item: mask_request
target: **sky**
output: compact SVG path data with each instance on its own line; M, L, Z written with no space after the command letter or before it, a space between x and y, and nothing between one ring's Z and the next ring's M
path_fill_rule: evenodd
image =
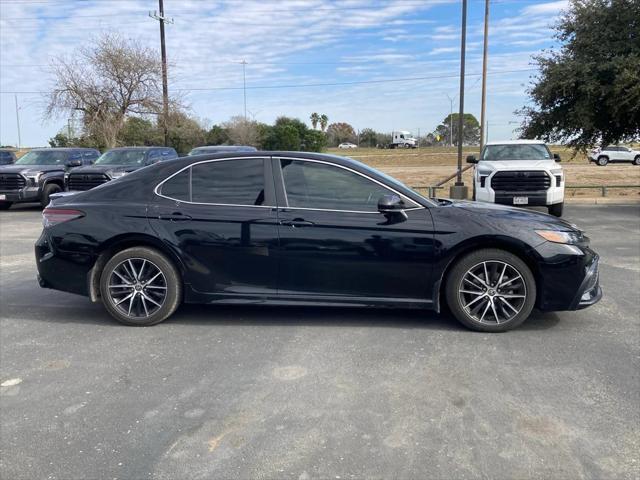
M417 135L431 132L451 111L458 112L461 16L461 0L164 0L165 14L175 22L166 26L167 52L169 63L169 92L179 92L192 114L208 127L243 113L243 68L241 62L246 61L247 116L271 124L280 114L299 118L308 123L311 112L326 113L330 122L348 122L356 129L373 128L379 131L408 130ZM17 95L22 146L42 146L68 123L66 117L44 119L45 95L53 86L51 67L60 56L67 56L105 32L115 32L159 50L159 23L148 15L159 7L156 0L0 0L0 144L16 145L18 141L15 99ZM491 0L487 94L488 139L493 140L516 138L521 119L514 112L528 103L526 89L538 71L531 57L556 45L552 28L567 1ZM465 112L480 116L484 0L468 0L468 9L465 96Z

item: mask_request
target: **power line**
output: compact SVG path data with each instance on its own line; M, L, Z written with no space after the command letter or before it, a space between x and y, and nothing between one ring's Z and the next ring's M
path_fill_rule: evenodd
M269 89L296 88L343 86L347 86L365 84L378 84L400 82L406 82L452 78L459 78L459 73L448 74L432 76L407 77L372 80L353 81L298 84L262 85L247 85L246 90ZM190 87L174 88L173 91L186 92L211 91L238 90L243 90L243 86L237 87ZM486 73L489 75L500 75L502 74L537 71L539 69L533 68L527 68L525 69L501 70ZM0 94L45 94L50 93L50 91L0 91ZM465 73L465 77L474 77L481 76L483 73Z

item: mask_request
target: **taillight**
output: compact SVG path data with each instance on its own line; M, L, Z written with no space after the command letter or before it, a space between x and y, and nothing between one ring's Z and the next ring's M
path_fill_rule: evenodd
M78 210L73 209L51 208L45 208L42 213L43 217L43 225L45 228L49 227L83 217L84 213Z

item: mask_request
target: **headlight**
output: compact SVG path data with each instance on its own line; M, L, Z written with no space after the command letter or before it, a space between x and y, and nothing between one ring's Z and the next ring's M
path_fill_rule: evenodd
M30 181L31 185L37 185L40 177L43 174L40 172L33 174L26 174L25 177Z
M551 174L561 176L563 174L563 170L560 168L558 169L554 169L550 170Z
M555 231L557 230L536 230L535 232L540 236L546 240L551 242L563 244L578 244L582 243L585 239L581 232Z
M492 172L491 170L479 169L478 168L477 172L479 176L489 176Z
M127 174L125 173L127 172L121 171L120 172L116 172L112 173L111 177L112 179L116 179L121 177Z

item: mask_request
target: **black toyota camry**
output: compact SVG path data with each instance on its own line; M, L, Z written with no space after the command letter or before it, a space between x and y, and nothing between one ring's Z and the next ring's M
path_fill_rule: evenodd
M44 230L35 247L40 286L84 295L101 302L115 319L129 325L153 325L166 319L183 303L223 304L336 305L441 309L446 305L460 322L475 330L495 332L511 329L525 321L534 307L544 311L576 310L596 303L602 295L598 280L598 255L589 248L589 239L575 226L546 214L483 203L427 199L394 179L354 160L336 156L290 152L241 152L182 158L159 163L87 191L55 198L43 213Z

